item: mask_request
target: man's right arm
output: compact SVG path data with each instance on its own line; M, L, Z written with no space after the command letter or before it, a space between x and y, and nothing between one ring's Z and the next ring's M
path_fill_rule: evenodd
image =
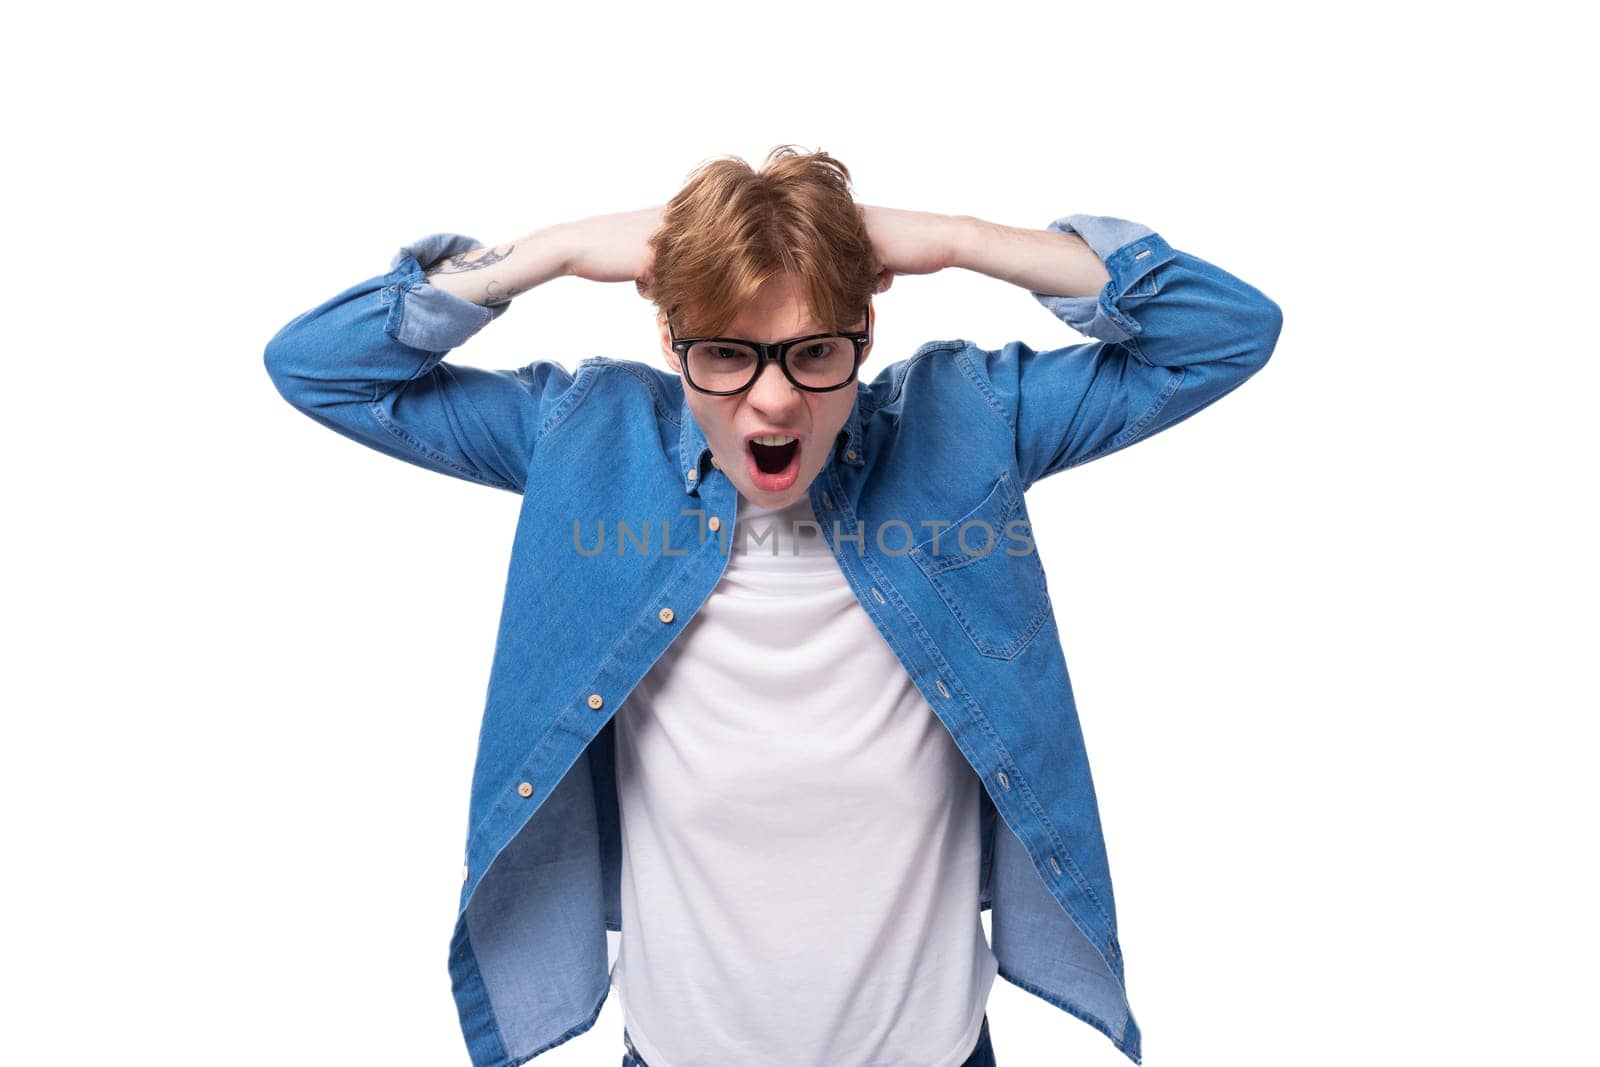
M573 227L557 225L533 233L519 240L502 245L452 253L424 266L425 276L435 288L482 306L493 307L508 303L512 298L564 273L572 256Z
M433 234L400 249L387 272L362 281L291 320L267 344L263 361L274 383L289 404L325 426L378 451L438 472L518 493L525 488L532 449L546 422L576 396L574 376L558 362L541 360L516 369L492 370L444 361L444 357L507 309L511 298L567 271L572 242L582 235L568 225L556 225L493 249L458 234Z

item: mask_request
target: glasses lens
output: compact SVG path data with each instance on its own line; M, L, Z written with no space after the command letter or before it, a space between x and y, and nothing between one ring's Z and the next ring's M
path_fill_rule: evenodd
M838 385L848 379L854 367L854 343L847 338L837 336L813 339L796 345L788 351L787 360L790 371L801 384L815 388L824 388Z
M749 346L729 342L709 341L690 345L687 357L687 369L691 381L702 389L720 391L740 389L750 382L758 361L758 352ZM825 337L808 340L791 348L787 355L788 368L799 384L816 389L838 386L849 378L854 368L854 343L846 337Z
M741 388L751 380L758 358L756 350L744 345L721 342L699 342L689 347L687 358L687 369L691 381L702 389L721 391Z

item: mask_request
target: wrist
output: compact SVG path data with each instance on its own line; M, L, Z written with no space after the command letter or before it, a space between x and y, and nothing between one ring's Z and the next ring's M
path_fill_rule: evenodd
M557 276L571 276L579 250L575 225L570 221L553 224L534 231L524 239L524 246L537 256L537 263L531 266L533 273L544 275L546 279Z
M955 215L946 217L944 242L946 250L944 268L976 269L972 265L976 261L974 250L980 240L985 227L989 225L979 218L969 215Z

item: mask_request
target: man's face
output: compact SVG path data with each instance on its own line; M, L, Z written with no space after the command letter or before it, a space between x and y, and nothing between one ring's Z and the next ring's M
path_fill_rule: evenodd
M715 462L743 496L764 508L782 508L805 494L827 460L855 402L857 381L831 392L809 392L792 385L779 366L768 363L750 389L730 397L703 394L684 383L689 408L705 434ZM833 327L817 323L800 301L800 291L789 275L781 275L768 284L722 335L754 341L775 342L825 332ZM773 487L769 476L761 474L749 438L764 434L796 437L799 451L795 472L782 487ZM658 328L664 354L673 371L683 374L681 362L670 346L671 340L664 313L658 313ZM849 325L852 330L865 330L868 318ZM872 347L869 342L863 353L863 364ZM875 319L875 311L869 306L868 315Z

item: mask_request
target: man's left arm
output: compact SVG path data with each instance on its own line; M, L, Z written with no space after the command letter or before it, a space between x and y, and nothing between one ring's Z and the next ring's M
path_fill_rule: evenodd
M1262 292L1205 260L1172 248L1157 232L1139 222L1077 213L1054 221L1046 230L1015 229L960 215L948 228L949 264L1021 285L1062 321L1095 341L1040 352L1017 340L993 351L971 349L965 356L993 395L1015 434L1017 464L1025 487L1051 474L1104 456L1175 425L1233 390L1268 362L1282 327L1281 309Z

